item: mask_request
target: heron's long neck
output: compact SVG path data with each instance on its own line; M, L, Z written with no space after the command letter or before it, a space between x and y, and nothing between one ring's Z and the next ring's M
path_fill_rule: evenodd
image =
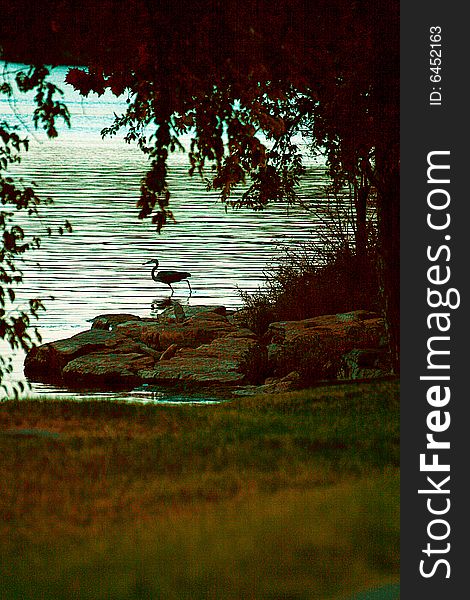
M157 265L153 267L151 274L151 276L154 281L158 281L157 278L158 265Z

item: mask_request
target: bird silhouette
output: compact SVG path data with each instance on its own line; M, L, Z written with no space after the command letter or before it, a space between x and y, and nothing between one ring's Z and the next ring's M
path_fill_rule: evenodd
M152 279L156 282L163 283L169 286L172 291L170 298L174 295L174 290L171 284L184 280L185 280L188 285L190 292L190 297L192 294L192 289L188 280L191 275L189 272L185 272L169 270L158 271L159 261L156 259L155 259L142 263L145 265L154 263L156 265L152 268L151 275Z

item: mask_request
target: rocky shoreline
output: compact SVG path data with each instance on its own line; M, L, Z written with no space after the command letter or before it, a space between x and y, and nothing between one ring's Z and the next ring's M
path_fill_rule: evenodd
M247 328L243 311L229 311L223 306L182 306L176 302L155 318L142 318L129 314L105 314L95 318L90 329L70 338L49 343L33 348L25 358L24 371L28 379L79 389L131 389L141 386L179 387L186 390L252 388L267 392L284 391L324 379L365 379L387 375L383 320L376 314L362 310L334 315L327 315L299 321L285 321L270 324L266 333L260 337Z

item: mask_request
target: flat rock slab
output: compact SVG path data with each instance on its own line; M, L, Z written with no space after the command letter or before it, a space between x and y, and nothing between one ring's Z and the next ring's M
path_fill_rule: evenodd
M100 315L92 319L92 329L102 329L108 331L113 329L119 324L132 321L139 321L142 319L140 317L132 314L128 314L124 313L116 314L112 313L110 314L106 314Z
M264 379L267 360L266 349L255 340L250 338L223 337L213 340L211 344L202 345L195 349L180 349L175 356L167 360L160 360L152 370L144 370L139 373L140 377L148 383L176 385L187 382L195 384L228 385L238 385L248 381L259 381Z
M225 317L227 314L227 310L225 306L219 305L215 305L183 306L185 305L178 304L178 305L184 314L185 319L201 314L213 313ZM158 317L158 321L161 323L169 323L178 322L178 309L175 315L175 306L170 306L163 311Z
M149 321L129 322L117 326L115 331L122 335L141 342L154 349L162 352L174 344L183 347L195 348L203 344L209 343L216 338L226 335L236 329L224 316L211 313L200 313L187 319L183 323L171 322Z
M26 376L34 380L57 382L63 381L65 369L70 363L81 357L96 356L98 351L101 355L110 357L113 352L120 354L137 354L141 357L151 358L151 362L158 360L160 353L142 343L120 334L117 330L110 331L99 329L93 329L77 334L70 338L46 344L32 349L25 358L24 371ZM92 361L87 361L90 366Z
M354 312L332 315L326 315L298 321L287 321L270 323L266 337L268 343L279 344L290 341L299 336L317 335L321 338L334 337L338 339L348 338L353 344L351 348L355 347L354 343L361 345L365 343L371 347L379 346L385 332L383 319L379 315L366 311L354 311Z
M140 382L138 371L151 368L155 362L154 358L137 353L120 353L110 352L102 353L96 352L79 357L71 361L63 368L62 373L64 382L72 387L82 387L94 385L112 389L122 387L132 386Z
M292 371L298 371L302 379L310 383L316 380L341 377L345 373L348 378L353 376L350 369L345 372L342 356L355 349L379 349L385 338L385 329L383 319L375 313L360 310L348 313L321 316L299 321L277 322L270 324L265 339L268 345L269 368L276 377L282 377ZM382 376L382 372L378 370L370 370L366 375L372 377ZM363 376L363 372L355 369L354 374Z
M186 383L212 385L235 385L243 383L246 379L244 374L237 372L233 361L222 361L208 358L195 356L191 358L187 358L176 357L168 361L163 361L158 364L155 369L139 371L139 375L144 382L163 385L178 385Z
M388 374L387 365L387 355L385 350L373 349L353 349L342 356L342 363L340 371L341 377L353 379L365 379L383 377Z
M44 381L55 381L60 380L62 369L72 360L80 356L93 352L106 346L106 342L109 342L114 339L114 333L104 330L96 329L80 333L70 338L46 344L32 349L28 354L25 360L24 367L24 372L27 377L35 378L37 376L44 377Z

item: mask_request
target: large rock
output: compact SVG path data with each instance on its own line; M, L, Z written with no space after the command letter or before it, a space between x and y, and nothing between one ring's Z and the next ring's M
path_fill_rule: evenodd
M96 352L73 359L62 369L63 382L72 387L89 388L96 386L113 389L136 386L140 381L138 374L139 370L151 368L155 362L154 358L137 353L105 352Z
M80 333L70 338L46 344L32 349L26 357L24 365L24 371L26 376L34 380L55 381L60 380L62 371L66 364L72 360L85 354L88 354L100 349L105 348L107 342L113 339L115 335L111 332L103 330L97 329Z
M142 343L122 335L115 330L109 331L98 329L94 329L77 334L70 338L46 344L32 349L25 358L24 369L25 375L33 380L59 382L63 379L63 371L70 362L83 356L88 356L100 351L107 355L114 350L119 353L132 353L149 357L154 361L160 357L160 353Z
M365 343L371 346L379 346L384 335L384 328L383 319L375 313L362 310L345 313L320 316L298 321L291 321L275 322L270 324L266 336L267 342L277 344L290 341L299 335L318 335L323 338L334 337L340 339L357 340L360 344Z
M277 322L270 325L266 336L269 352L269 365L275 376L281 377L293 371L298 371L305 383L327 378L335 378L341 376L343 365L342 356L353 349L378 348L384 342L384 322L377 314L364 311L355 311L348 313L322 316L300 321Z
M139 321L142 319L138 316L124 313L116 314L106 314L100 315L92 319L92 329L101 329L109 331L113 329L119 324L131 321Z
M165 309L158 317L158 321L161 323L169 323L178 322L178 310L175 311L175 305L179 306L183 311L185 319L201 314L213 313L225 317L227 314L227 310L225 306L217 305L213 305L185 306L173 301L173 305Z
M245 385L237 389L232 393L236 396L250 396L260 394L276 394L289 392L298 389L303 386L301 377L298 372L294 371L281 378L268 377L263 385Z
M206 312L200 312L180 323L169 320L163 322L159 320L137 321L121 324L116 327L116 331L159 351L164 351L175 343L180 347L196 348L200 345L210 343L215 339L236 331L236 327L228 322L226 317L216 313Z
M387 367L387 354L385 350L377 349L353 349L342 356L342 362L339 374L341 378L352 379L367 379L383 377L389 374Z
M147 383L179 385L183 384L202 385L230 385L241 384L245 382L259 382L264 380L267 360L267 354L265 348L254 339L250 337L225 336L217 338L210 343L202 345L195 349L185 348L179 350L176 355L168 360L160 360L152 370L142 370L139 374Z

